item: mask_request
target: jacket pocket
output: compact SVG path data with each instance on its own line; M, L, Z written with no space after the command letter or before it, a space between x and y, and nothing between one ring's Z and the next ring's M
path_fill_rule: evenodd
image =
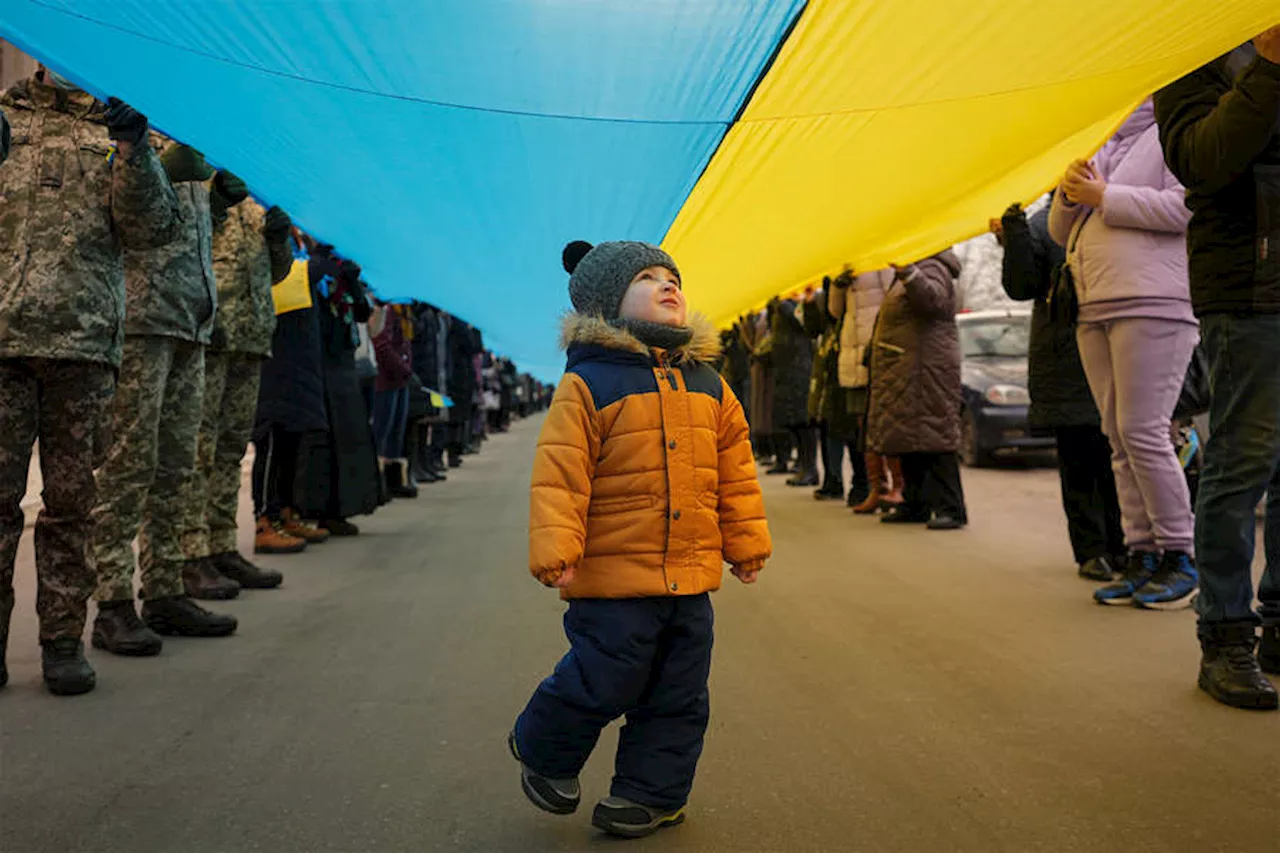
M599 516L619 514L651 508L654 500L651 495L631 495L619 497L594 499L589 503L588 516Z
M1257 234L1256 244L1255 283L1280 287L1280 166L1268 165L1255 166Z
M41 155L39 171L39 184L42 188L57 189L62 188L65 164L65 152L56 148L46 148Z

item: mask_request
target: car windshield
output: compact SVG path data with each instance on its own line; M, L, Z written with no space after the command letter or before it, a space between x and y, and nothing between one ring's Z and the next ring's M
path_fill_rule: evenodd
M962 323L959 327L960 339L963 356L967 358L999 357L1024 358L1028 355L1030 325L1028 316L1015 316Z

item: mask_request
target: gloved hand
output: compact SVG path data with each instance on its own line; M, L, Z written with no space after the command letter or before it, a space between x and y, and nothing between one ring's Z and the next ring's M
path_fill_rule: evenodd
M352 284L358 282L362 271L361 267L353 261L346 259L339 261L339 276L345 283Z
M292 226L291 217L278 206L273 206L266 212L264 222L264 233L278 238L285 238Z
M854 271L851 268L847 267L831 282L836 289L846 289L853 284L855 277Z
M117 98L113 97L107 101L104 116L110 139L134 145L145 144L150 124L145 116Z
M161 162L173 183L180 183L207 180L214 175L214 171L200 152L186 145L176 144L168 147L161 156Z
M213 189L222 197L228 207L234 206L245 200L249 194L247 186L240 178L226 170L220 170L214 177Z

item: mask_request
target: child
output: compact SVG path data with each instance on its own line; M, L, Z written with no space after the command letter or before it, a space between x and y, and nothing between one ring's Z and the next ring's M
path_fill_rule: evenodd
M570 602L563 624L572 648L532 697L509 738L510 749L522 765L522 790L535 805L556 815L573 813L581 802L577 777L606 725L624 714L611 795L596 806L592 824L614 835L636 838L682 822L708 720L713 613L708 593L719 588L724 561L744 584L754 583L772 549L747 426L740 403L710 365L720 353L716 331L698 317L688 326L679 272L672 258L655 246L637 242L577 243L564 249L574 312L566 317L562 342L568 349L568 367L556 393L538 445L531 493L530 570L535 577Z

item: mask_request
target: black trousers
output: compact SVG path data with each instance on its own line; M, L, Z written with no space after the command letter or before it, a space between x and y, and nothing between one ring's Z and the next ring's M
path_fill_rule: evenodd
M1111 450L1108 439L1097 426L1073 426L1055 428L1063 506L1067 518L1069 534L1075 560L1079 565L1092 558L1125 553L1121 516L1111 461Z
M297 463L303 437L302 433L290 431L273 425L267 432L255 437L255 456L252 477L255 517L264 515L274 520L280 519L282 509L294 506L294 500Z
M907 453L900 455L904 481L904 502L903 511L924 517L935 516L949 516L967 524L967 512L965 504L957 453Z

